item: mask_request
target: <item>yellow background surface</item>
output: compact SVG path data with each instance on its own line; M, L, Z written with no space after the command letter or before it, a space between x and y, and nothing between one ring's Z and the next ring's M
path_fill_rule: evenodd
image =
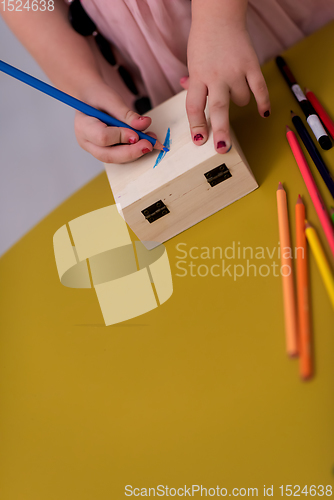
M262 497L263 485L274 486L274 498L280 498L279 485L333 485L334 449L334 344L333 311L312 256L310 262L314 335L315 378L306 384L300 381L297 361L286 357L281 279L273 276L263 277L181 277L176 265L181 255L175 245L225 248L232 245L275 248L278 243L276 188L280 180L287 190L292 233L294 243L294 205L299 193L303 196L310 222L315 225L329 258L330 253L314 209L285 137L285 124L291 124L289 110L302 114L274 62L263 67L272 101L272 116L266 120L259 117L254 102L246 108L230 111L233 127L260 186L256 191L166 243L174 284L174 293L166 303L147 314L114 326L105 327L94 291L64 288L59 281L53 253L52 238L57 229L74 218L113 203L106 175L100 175L64 203L33 229L0 259L1 293L0 398L0 500L111 500L124 498L125 486L141 487L199 485L226 488L258 487ZM288 51L286 57L299 83L310 87L334 116L334 28L333 23ZM330 197L315 168L310 166L328 206ZM334 153L334 148L323 155L330 169L334 173ZM276 253L274 258L251 262L257 265L279 263ZM195 264L219 264L220 260L200 259ZM225 264L242 263L237 258Z

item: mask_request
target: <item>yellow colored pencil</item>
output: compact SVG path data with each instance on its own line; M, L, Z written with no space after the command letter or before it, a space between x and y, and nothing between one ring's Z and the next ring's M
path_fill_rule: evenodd
M321 275L326 289L328 293L331 303L334 309L334 277L323 249L317 234L314 228L305 220L305 231L307 239Z
M277 197L277 204L280 242L281 250L281 269L283 289L285 323L286 341L286 348L289 356L294 356L298 354L297 319L297 314L292 261L292 250L291 246L286 193L281 183L280 182L276 193Z

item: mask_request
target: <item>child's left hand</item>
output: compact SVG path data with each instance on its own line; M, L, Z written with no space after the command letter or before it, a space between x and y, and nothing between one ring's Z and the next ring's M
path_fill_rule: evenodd
M210 118L213 131L214 142L216 151L220 153L225 153L231 148L231 141L229 131L229 100L240 106L248 105L251 89L257 102L259 114L264 117L270 116L270 102L267 87L254 49L245 26L241 23L233 23L222 25L218 19L215 23L211 17L209 24L204 18L200 23L192 24L188 45L188 60L189 78L181 78L181 85L188 89L186 104L192 139L197 146L205 143L208 137L208 129L204 113L207 95L208 99Z

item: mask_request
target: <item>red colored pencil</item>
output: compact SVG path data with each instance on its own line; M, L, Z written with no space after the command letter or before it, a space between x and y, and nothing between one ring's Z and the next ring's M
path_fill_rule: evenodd
M334 139L334 123L321 104L313 92L312 93L309 89L305 89L305 93L307 98L313 106L321 120L323 124L333 139Z

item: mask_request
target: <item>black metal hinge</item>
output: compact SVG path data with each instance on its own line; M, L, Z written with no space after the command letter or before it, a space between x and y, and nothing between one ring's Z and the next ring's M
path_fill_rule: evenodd
M142 213L145 217L148 222L151 223L170 213L169 209L167 207L162 201L162 200L157 201L157 202L141 211Z
M218 184L226 180L231 177L233 176L227 167L226 164L223 164L219 166L204 174L205 177L208 183L213 187Z

